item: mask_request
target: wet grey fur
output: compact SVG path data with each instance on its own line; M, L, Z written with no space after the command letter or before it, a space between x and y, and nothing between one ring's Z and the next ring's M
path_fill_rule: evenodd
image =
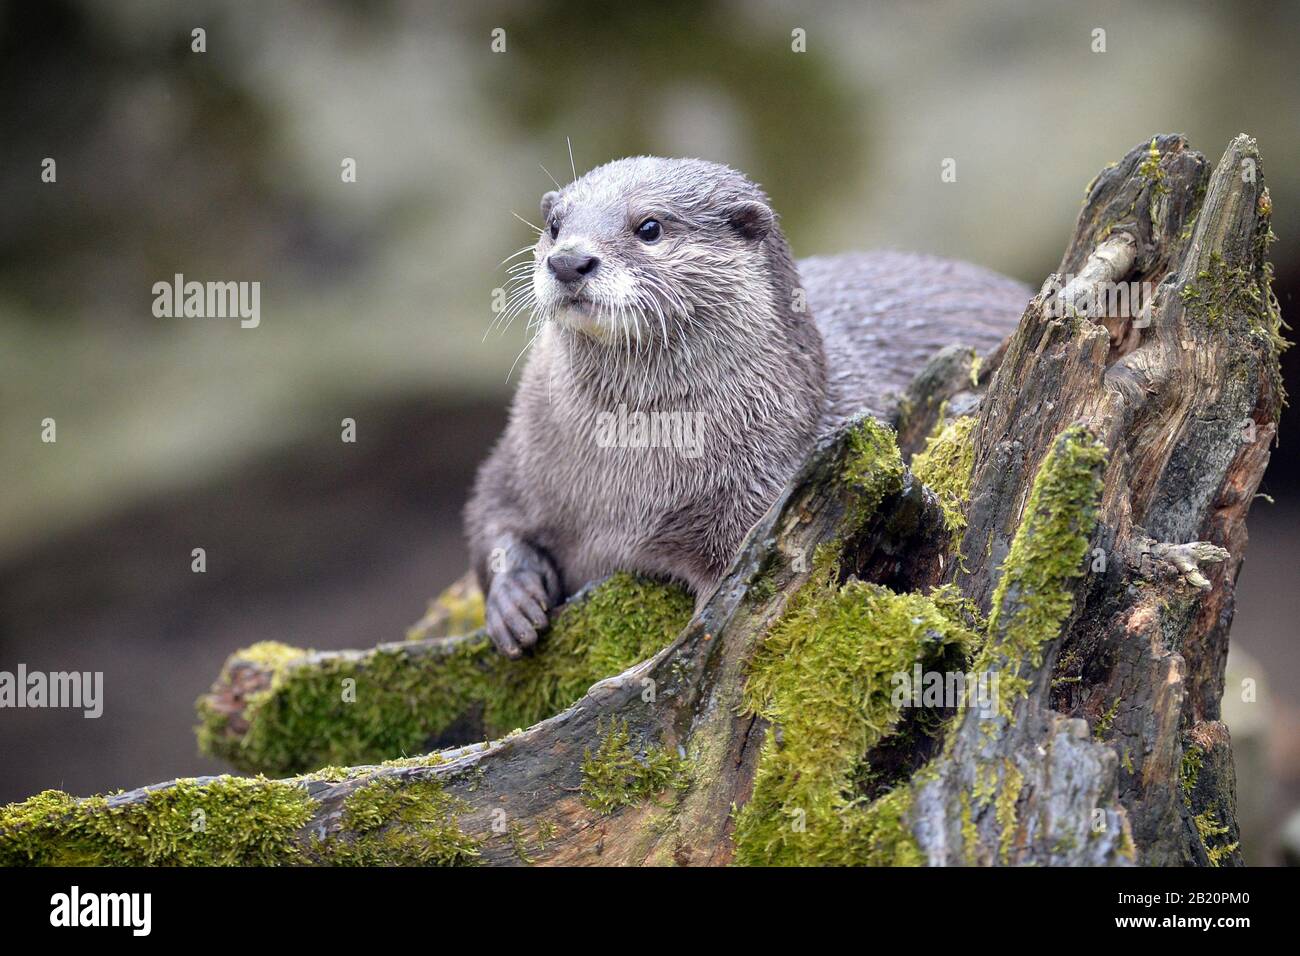
M729 167L701 161L642 157L607 163L542 201L545 225L514 300L517 309L531 311L537 334L512 406L507 429L480 471L465 515L471 558L487 600L488 630L499 649L513 657L535 642L551 608L585 584L620 569L681 581L703 598L720 577L746 532L776 498L819 434L861 410L887 418L900 391L939 348L955 342L988 351L1013 330L1031 292L1022 284L969 264L894 252L817 257L795 264L763 190ZM629 411L703 413L696 458L674 447L603 447L596 435L622 405ZM600 264L577 291L585 302L566 312L573 291L547 273L546 256L556 253L599 257ZM649 246L636 237L636 227L651 217L662 224L662 239Z

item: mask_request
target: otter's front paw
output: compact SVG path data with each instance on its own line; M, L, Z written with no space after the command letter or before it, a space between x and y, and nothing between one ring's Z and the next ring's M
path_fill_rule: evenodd
M487 632L498 651L511 659L519 658L525 649L535 645L539 634L547 624L549 610L557 604L562 596L559 578L550 562L530 549L522 549L507 556L508 567L493 577L486 600L485 619Z

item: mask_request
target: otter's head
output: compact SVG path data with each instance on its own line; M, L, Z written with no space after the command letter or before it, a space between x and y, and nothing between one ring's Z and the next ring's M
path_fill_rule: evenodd
M700 160L641 157L617 160L597 168L562 189L544 194L541 205L544 227L536 245L531 275L535 321L549 321L596 341L638 347L643 340L665 344L686 338L693 327L773 316L775 301L795 283L793 263L766 196L758 186L729 167Z

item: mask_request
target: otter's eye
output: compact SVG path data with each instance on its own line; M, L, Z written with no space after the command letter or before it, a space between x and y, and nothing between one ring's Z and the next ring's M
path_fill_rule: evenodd
M558 219L552 219L549 224L549 230L550 236L553 240L557 238L560 229L560 225Z
M656 243L661 237L662 233L661 225L657 220L649 219L642 223L635 231L636 236L642 241L648 244Z

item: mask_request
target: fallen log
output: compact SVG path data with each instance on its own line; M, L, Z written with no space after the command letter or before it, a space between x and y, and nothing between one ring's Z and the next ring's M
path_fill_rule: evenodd
M1267 259L1271 206L1254 140L1235 138L1214 170L1178 136L1156 136L1094 180L1058 272L1028 304L1015 335L990 357L955 344L937 355L899 404L893 430L861 420L823 442L748 538L723 580L692 616L682 594L625 576L597 587L567 608L527 670L492 658L481 635L430 635L470 612L434 613L414 641L325 655L268 644L235 656L201 707L203 745L242 766L279 773L356 760L284 780L211 776L82 800L52 791L0 811L0 863L986 864L1239 864L1230 740L1219 714L1234 588L1246 544L1245 520L1266 465L1283 399L1278 363L1282 325ZM483 734L497 739L423 753L427 746Z

